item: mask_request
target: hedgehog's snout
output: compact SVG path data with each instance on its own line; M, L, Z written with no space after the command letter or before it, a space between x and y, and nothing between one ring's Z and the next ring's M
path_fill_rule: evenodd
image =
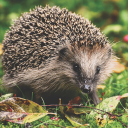
M86 80L84 81L84 85L82 86L81 90L86 93L90 93L91 91L91 79Z

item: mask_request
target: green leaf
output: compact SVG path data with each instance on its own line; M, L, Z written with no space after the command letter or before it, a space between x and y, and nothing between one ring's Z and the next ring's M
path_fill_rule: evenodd
M110 121L108 117L105 112L112 112L114 111L112 110L115 110L117 106L120 101L121 98L127 98L128 97L128 93L126 93L121 96L115 96L108 98L107 98L101 102L101 103L96 106L97 109L101 109L99 110L93 110L91 112L89 115L90 116L94 116L96 120L97 124L101 125L99 126L104 126L107 122L110 123L111 121L111 119ZM99 111L102 110L104 110L102 111ZM103 111L106 111L104 112Z
M47 113L29 113L23 120L23 124L28 122L32 122L41 118L47 115Z
M15 104L19 105L21 107L26 111L24 112L31 113L46 113L48 112L44 109L43 108L43 107L36 103L32 101L25 99L17 97L13 97L14 101L15 99Z
M100 111L101 110L102 110L106 112L111 112L115 109L119 102L121 98L121 96L112 96L114 97L107 98L101 102L101 103L96 106L97 109L101 109L100 110L97 110L93 111L95 110L91 111L90 115L97 115L99 113L104 113Z
M43 117L48 114L55 114L53 113L49 113L44 109L43 108L43 107L36 103L32 101L25 99L17 97L11 97L13 98L9 98L0 102L0 120L6 120L10 122L16 123L23 124L27 122L32 122L42 117Z
M80 117L79 119L74 116L70 116L70 117L66 114L65 116L71 123L74 127L78 127L83 125L82 124L77 122L78 121L80 121Z

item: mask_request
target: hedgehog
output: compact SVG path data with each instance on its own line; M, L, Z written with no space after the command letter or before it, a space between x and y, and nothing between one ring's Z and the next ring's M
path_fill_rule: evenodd
M3 85L6 89L19 95L23 94L30 96L33 91L34 102L41 103L43 98L46 103L52 103L60 98L66 101L74 97L80 93L89 95L95 105L99 104L99 98L97 94L97 85L101 83L111 74L113 65L115 60L115 57L113 53L112 46L107 38L100 30L100 29L93 25L89 20L69 11L65 8L61 9L55 6L51 7L47 5L46 7L38 6L26 13L23 13L19 18L14 21L14 23L6 33L3 42L3 49L2 64L4 71L3 81Z

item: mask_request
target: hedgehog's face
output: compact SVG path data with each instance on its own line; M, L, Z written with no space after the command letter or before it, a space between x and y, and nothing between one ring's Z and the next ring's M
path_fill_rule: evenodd
M63 61L62 60L67 62L74 75L75 82L76 82L80 89L84 92L94 92L92 91L96 90L96 85L99 84L104 81L109 74L110 74L112 69L111 68L113 63L111 62L113 61L111 53L111 48L109 45L104 48L102 48L96 49L91 52L90 53L88 49L82 50L76 50L75 48L75 52L68 48L64 48L60 50L60 54L59 57L61 61Z
M101 48L93 49L92 52L89 52L89 50L85 51L80 53L80 54L75 58L79 60L79 69L81 72L80 76L82 80L82 85L81 89L85 92L87 91L92 92L94 90L96 90L96 85L99 84L104 81L107 77L112 71L113 62L112 64L113 59L112 61L111 47L109 45L104 48ZM76 67L78 67L77 65Z

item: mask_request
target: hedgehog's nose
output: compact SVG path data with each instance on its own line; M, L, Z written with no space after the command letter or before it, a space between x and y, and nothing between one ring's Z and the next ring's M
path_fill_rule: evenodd
M90 80L85 80L85 83L81 90L86 93L89 93L91 91L91 87L90 86L91 80L89 79Z
M91 90L90 85L85 84L82 88L82 91L86 93L89 93Z

